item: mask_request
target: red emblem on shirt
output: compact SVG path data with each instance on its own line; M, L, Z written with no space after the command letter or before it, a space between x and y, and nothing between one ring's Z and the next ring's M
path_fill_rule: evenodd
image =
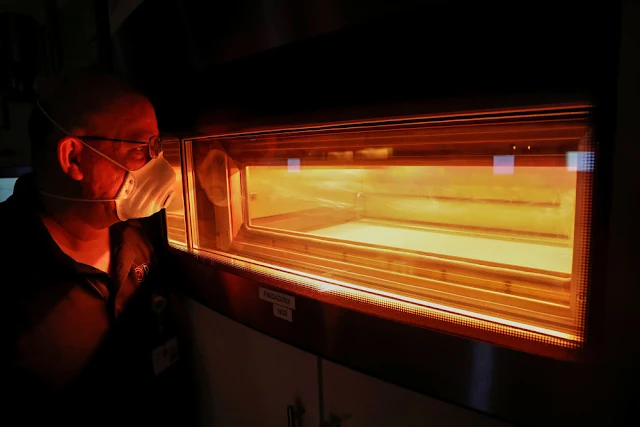
M136 276L138 282L141 283L145 280L150 270L150 262L144 262L144 263L137 265L134 262L134 272Z

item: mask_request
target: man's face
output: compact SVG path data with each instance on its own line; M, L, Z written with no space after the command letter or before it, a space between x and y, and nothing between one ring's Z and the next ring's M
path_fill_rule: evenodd
M115 114L105 115L106 127L103 123L101 128L114 130L107 135L97 135L113 139L122 139L141 142L140 144L121 142L93 140L84 142L115 161L130 170L137 170L144 166L150 159L147 142L153 136L158 134L158 128L155 114L152 106L147 99L138 98L132 101L126 102L122 109ZM107 199L115 197L121 186L127 172L112 162L84 146L79 164L83 175L81 182L82 188L82 198L89 199ZM110 225L118 221L114 200L109 202L87 204L87 208L92 210L97 222Z

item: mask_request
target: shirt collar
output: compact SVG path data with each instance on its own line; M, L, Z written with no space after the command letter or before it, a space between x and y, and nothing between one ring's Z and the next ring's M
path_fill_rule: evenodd
M29 245L28 250L33 258L37 260L40 267L49 273L56 272L63 274L105 274L96 268L77 262L63 252L52 237L40 218L40 213L44 211L44 206L37 188L34 173L30 173L19 178L14 186L13 203L17 203L20 219L26 223L22 228L25 232L22 239L23 244ZM126 223L118 223L110 227L112 258L112 262L120 264L119 260L120 255L130 253L122 249L126 246L123 237L124 230L127 226ZM119 267L113 265L116 275Z

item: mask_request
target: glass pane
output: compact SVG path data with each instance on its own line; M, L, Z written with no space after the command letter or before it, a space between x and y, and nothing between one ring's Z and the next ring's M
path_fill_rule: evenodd
M183 191L182 171L180 157L180 142L176 140L163 141L163 151L165 159L171 164L176 174L176 178L175 196L165 211L166 213L167 235L168 241L171 246L184 249L187 245L185 215Z
M588 251L593 160L586 107L575 107L450 118L446 117L399 122L384 122L212 138L194 142L194 170L198 184L194 190L201 249L222 252L272 268L340 280L344 285L417 301L422 304L573 342L583 341L585 269Z

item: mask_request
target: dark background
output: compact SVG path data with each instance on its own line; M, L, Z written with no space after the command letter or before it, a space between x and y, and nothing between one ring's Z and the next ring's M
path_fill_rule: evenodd
M304 1L264 0L110 0L1 0L0 82L5 115L7 102L20 102L32 97L31 88L37 76L45 77L76 66L99 64L128 78L148 94L158 110L161 129L166 132L192 131L204 111L224 110L242 118L301 115L312 116L321 111L376 105L418 103L429 100L441 106L459 99L471 100L506 95L513 98L525 94L559 93L593 100L612 89L602 86L614 81L617 54L619 2L536 1L532 2L449 0L308 0ZM10 116L1 121L11 123Z
M619 347L610 347L611 386L626 381L627 389L618 388L618 401L637 397L637 352L626 352L629 343L636 345L630 321L637 321L637 239L637 175L637 90L637 80L626 71L625 90L618 88L619 63L620 1L524 1L310 0L306 1L248 0L203 1L181 0L0 0L0 169L29 165L29 145L26 135L26 120L36 95L33 88L39 79L78 66L98 64L125 76L144 90L156 105L161 131L183 133L198 132L198 124L231 121L285 122L299 116L315 122L331 111L344 111L343 120L373 106L410 105L413 112L427 111L434 104L439 109L456 109L462 103L491 99L494 107L513 99L544 99L547 94L586 99L597 105L599 164L596 204L597 239L593 245L599 261L594 270L595 311L602 319L602 339ZM627 54L627 68L638 70ZM618 116L618 105L626 105L627 111ZM619 153L614 153L614 140L618 141ZM618 92L627 97L618 103Z
M440 99L468 99L507 94L512 97L520 94L563 93L595 98L601 84L615 70L617 2L593 4L541 1L534 2L478 1L379 1L284 2L251 0L219 2L186 1L144 2L116 33L114 66L147 91L158 109L161 126L170 131L191 128L202 110L223 106L245 116L287 116L339 108Z

